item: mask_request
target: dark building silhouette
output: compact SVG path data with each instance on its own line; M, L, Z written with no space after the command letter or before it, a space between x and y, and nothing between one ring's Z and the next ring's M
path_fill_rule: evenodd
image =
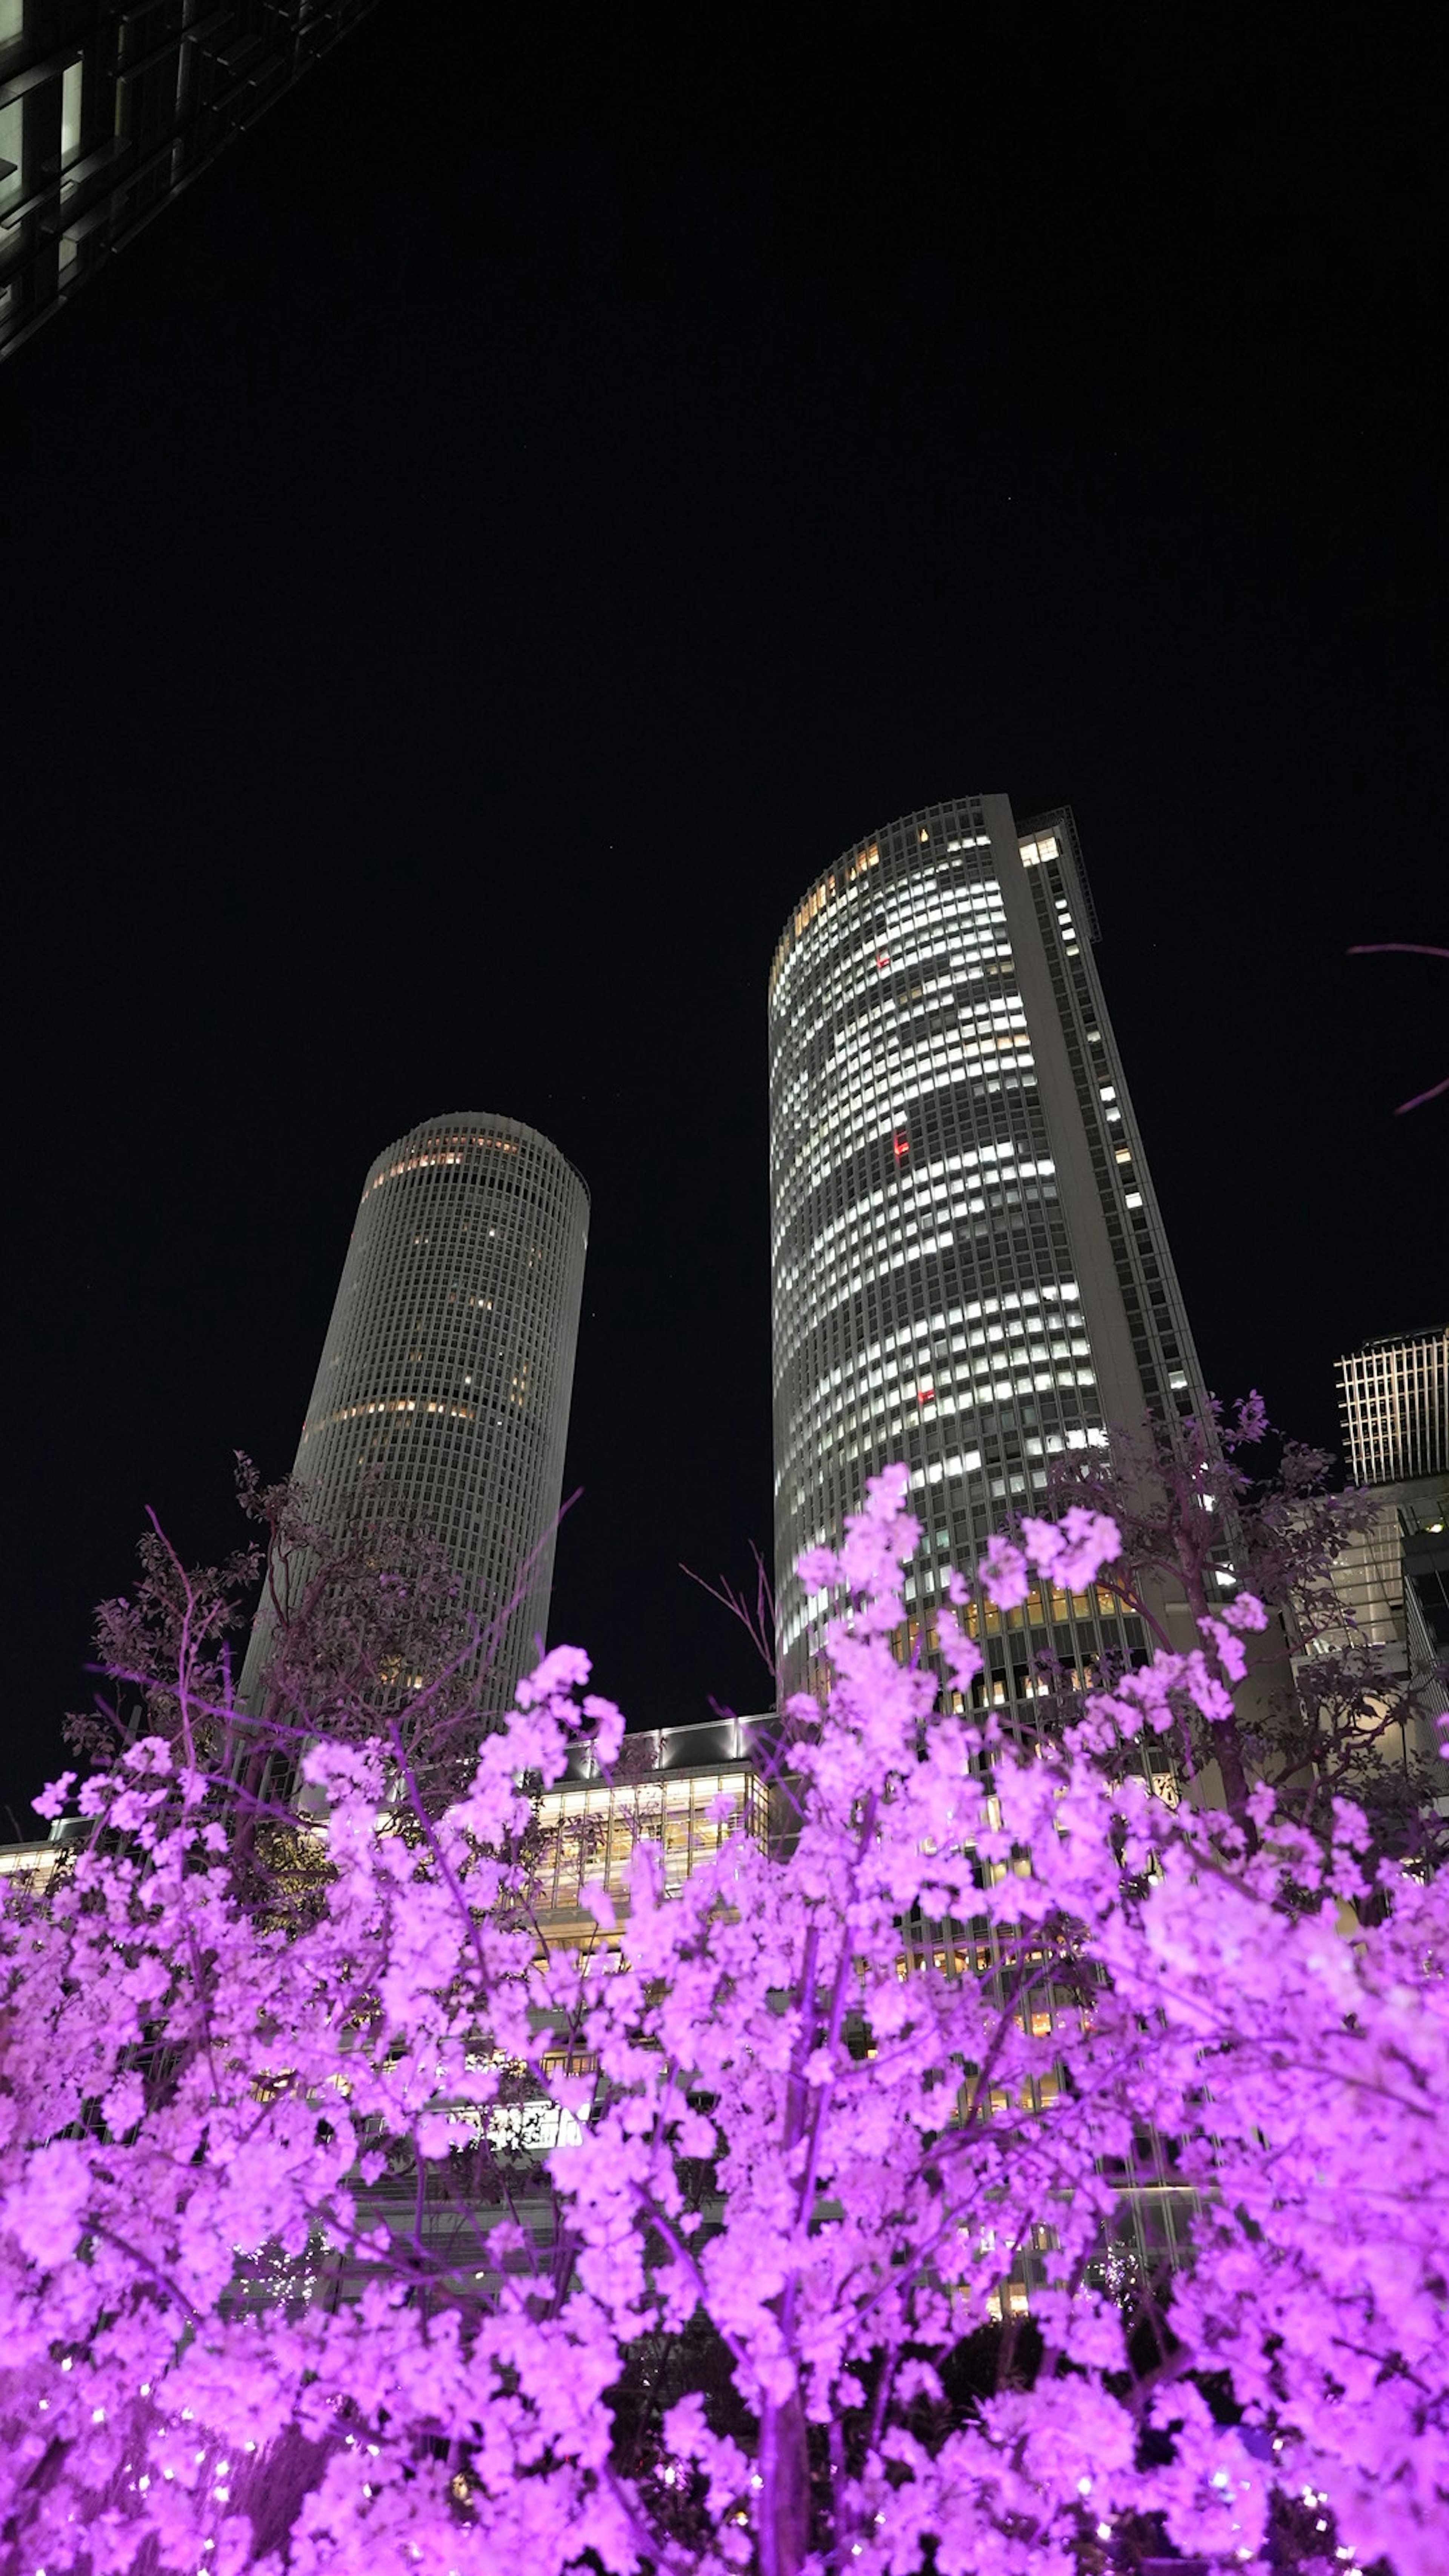
M376 0L112 0L0 0L0 357L4 356L153 217L235 137L376 5Z

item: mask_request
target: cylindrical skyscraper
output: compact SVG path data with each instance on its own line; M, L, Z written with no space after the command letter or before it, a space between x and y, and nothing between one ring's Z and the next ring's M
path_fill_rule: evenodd
M777 1655L786 1689L815 1683L825 1596L807 1601L793 1566L802 1548L836 1543L873 1470L905 1458L926 1541L904 1587L913 1630L928 1619L947 1559L967 1571L988 1528L1040 1496L1052 1456L1103 1442L1108 1427L1204 1406L1204 1390L1090 947L1097 930L1069 809L1019 827L1004 795L935 804L866 836L810 887L787 922L774 954L769 990ZM992 1698L1030 1694L1041 1653L1078 1667L1124 1639L1107 1598L1059 1602L1040 1586L1027 1615L978 1606Z
M549 1141L522 1123L478 1112L430 1118L380 1154L367 1176L294 1466L314 1519L328 1529L343 1525L362 1479L375 1472L391 1512L438 1540L459 1579L463 1605L486 1630L522 1586L487 1658L489 1704L506 1708L547 1624L587 1240L589 1198L581 1177ZM267 1654L267 1620L255 1623L241 1685L249 1698Z

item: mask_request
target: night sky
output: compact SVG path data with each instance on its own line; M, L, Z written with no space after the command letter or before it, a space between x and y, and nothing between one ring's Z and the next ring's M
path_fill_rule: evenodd
M59 1713L86 1698L91 1604L127 1584L146 1504L193 1559L232 1546L231 1452L289 1468L367 1163L426 1114L494 1110L538 1125L585 1173L594 1205L554 1615L639 1725L762 1705L764 1672L678 1565L742 1576L771 1531L764 978L786 910L847 842L915 805L975 789L1075 807L1103 932L1099 961L1208 1381L1225 1394L1257 1384L1287 1429L1335 1442L1334 1356L1362 1337L1443 1319L1449 1100L1397 1118L1394 1104L1449 1072L1449 964L1344 955L1356 940L1449 941L1440 336L1447 284L1431 17L1243 12L968 11L965 50L935 50L954 13L810 12L808 50L787 59L776 20L534 10L503 52L495 12L383 7L0 371L0 842L6 861L10 1350L4 1787L16 1814L59 1760Z

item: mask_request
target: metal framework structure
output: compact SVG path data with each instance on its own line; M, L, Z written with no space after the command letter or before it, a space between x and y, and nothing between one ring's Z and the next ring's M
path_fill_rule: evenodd
M1377 1485L1421 1478L1449 1476L1449 1326L1432 1330L1381 1337L1339 1359L1337 1366L1340 1406L1351 1472L1356 1486Z
M9 353L215 158L220 151L371 11L377 0L0 0L0 358Z

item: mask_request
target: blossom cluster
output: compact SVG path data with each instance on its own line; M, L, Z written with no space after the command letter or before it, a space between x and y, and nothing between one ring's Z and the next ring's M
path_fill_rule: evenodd
M72 1794L90 1835L42 1900L8 1888L0 1924L0 2522L18 2567L114 2576L133 2568L486 2576L501 2568L880 2576L1075 2576L1149 2533L1226 2569L1283 2564L1285 2514L1310 2531L1299 2564L1433 2576L1448 2563L1449 1893L1367 1857L1363 1819L1341 1804L1327 1852L1257 1790L1242 1820L1166 1799L1096 1758L1107 1741L1165 1729L1182 1694L1211 1719L1230 1699L1260 1606L1243 1596L1203 1624L1204 1646L1115 1681L1062 1743L1017 1749L969 1698L981 1655L947 1609L938 1632L957 1706L901 1647L901 1572L919 1538L901 1468L876 1478L838 1553L815 1551L801 1574L837 1592L829 1705L798 1701L777 1850L737 1835L675 1887L656 1844L635 1847L626 1904L592 1893L593 1941L551 1949L535 1912L534 1806L582 1735L607 1779L624 1727L572 1647L545 1656L455 1803L430 1814L395 1743L313 1745L305 1777L326 1808L315 1903L261 1905L234 1871L226 1783L152 1737ZM1024 1598L1029 1570L1079 1589L1118 1553L1110 1518L1081 1510L993 1543L979 1574L1002 1609ZM1144 2140L1171 2181L1183 2242L1174 2272L1133 2263L1123 2215L1163 2186L1143 2179ZM994 2384L963 2389L960 2363L1000 2326ZM1037 2341L1012 2347L1024 2303Z

